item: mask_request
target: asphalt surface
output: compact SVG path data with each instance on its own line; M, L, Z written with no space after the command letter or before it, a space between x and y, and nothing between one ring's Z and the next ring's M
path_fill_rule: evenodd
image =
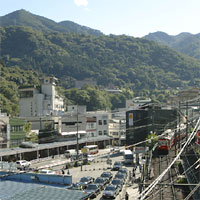
M113 165L115 161L119 161L123 162L123 158L122 154L117 153L113 154L109 154L110 150L108 149L104 149L106 150L101 150L99 154L95 156L94 157L94 162L92 162L88 165L85 165L68 169L64 169L65 168L67 163L72 162L68 159L67 159L63 156L52 158L54 159L50 158L45 160L39 160L31 165L33 168L42 169L51 169L55 171L59 174L61 173L61 168L62 170L63 168L65 173L65 174L70 173L71 176L72 174L72 182L74 183L80 181L81 178L85 176L90 176L96 179L98 177L104 172L107 171L111 171L113 175L113 178L117 171L113 171L111 170ZM126 191L127 192L129 193L129 199L136 199L138 195L138 186L137 184L132 182L130 177L132 177L131 172L132 174L133 166L122 166L127 168L129 173L128 177L125 184L124 185L122 190L116 198L117 200L124 199ZM98 199L103 199L102 196L103 190L95 199L100 200ZM137 168L136 173L136 178L140 177L139 168ZM108 164L107 163L108 157L113 162Z

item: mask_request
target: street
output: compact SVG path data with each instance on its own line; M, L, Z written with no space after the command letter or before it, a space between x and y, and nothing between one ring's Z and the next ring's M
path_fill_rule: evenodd
M96 179L98 177L104 172L107 171L111 171L114 177L117 172L118 171L113 171L111 170L113 165L115 161L119 161L123 162L123 158L122 154L109 154L109 149L105 149L105 150L100 151L100 153L94 156L94 161L87 165L86 165L75 167L68 169L64 169L65 174L70 173L71 176L72 174L72 182L74 183L79 182L81 178L86 176L90 176ZM32 167L43 168L50 168L60 173L61 169L65 168L67 162L70 162L69 159L65 159L64 157L58 157L60 158L56 158L32 164ZM131 195L135 197L137 197L138 193L138 185L134 183L131 183L133 166L122 166L128 169L128 177L125 184L124 185L122 190L119 194L116 199L120 200L120 199L124 198L126 191ZM101 193L94 199L103 199L102 196L103 191L101 191ZM136 178L140 177L139 167L138 169L137 167L136 174ZM108 161L108 159L112 161L108 164L107 159Z

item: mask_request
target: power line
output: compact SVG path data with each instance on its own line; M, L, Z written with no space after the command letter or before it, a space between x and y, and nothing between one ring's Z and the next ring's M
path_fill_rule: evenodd
M149 185L139 196L139 199L142 200L148 195L157 184L161 181L164 176L176 161L180 156L183 152L183 151L186 147L192 140L195 137L196 133L198 130L200 126L200 117L193 131L190 135L182 148L178 154L172 162L167 168L167 169L164 170L162 174Z

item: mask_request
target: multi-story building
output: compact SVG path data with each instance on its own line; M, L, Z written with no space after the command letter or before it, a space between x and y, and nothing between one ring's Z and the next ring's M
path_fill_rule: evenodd
M70 135L74 135L78 134L79 138L82 137L86 137L86 106L74 105L70 105L67 107L67 111L63 116L62 114L61 123L62 123L61 130L61 135L65 136Z
M25 139L26 135L24 128L25 121L23 119L17 118L11 118L5 113L0 113L0 148L7 148L19 146Z
M163 132L165 127L170 123L172 129L176 126L178 116L179 116L176 109L163 108L159 106L153 105L146 105L146 107L141 109L130 110L126 112L126 144L129 145L137 143L146 140L147 136L152 132L159 135Z
M10 147L14 147L18 146L23 142L25 141L26 137L26 133L24 129L24 126L26 122L25 121L25 120L18 118L11 118L9 119L10 129L10 138L9 145Z
M87 137L97 137L97 133L96 124L97 120L96 122L96 117L87 117L87 122L86 127Z
M9 147L10 135L10 131L9 118L6 113L1 113L0 111L0 148L7 147Z
M56 84L56 78L54 77L47 77L43 79L41 79L41 86L42 87L38 88L35 86L24 86L19 88L19 93L20 97L19 104L19 113L20 117L30 117L39 116L58 115L65 111L64 110L64 105L63 98L58 95L56 89L55 90Z
M95 112L87 112L87 116L90 117L95 118L96 120L96 135L97 137L102 136L108 136L109 128L109 114L105 111L97 111Z

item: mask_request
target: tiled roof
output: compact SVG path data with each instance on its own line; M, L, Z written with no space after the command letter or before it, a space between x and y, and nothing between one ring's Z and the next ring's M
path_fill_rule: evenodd
M68 189L45 186L40 185L31 183L26 183L11 181L0 181L0 199L3 200L82 200L87 199L88 195L83 193L82 191L68 190Z

